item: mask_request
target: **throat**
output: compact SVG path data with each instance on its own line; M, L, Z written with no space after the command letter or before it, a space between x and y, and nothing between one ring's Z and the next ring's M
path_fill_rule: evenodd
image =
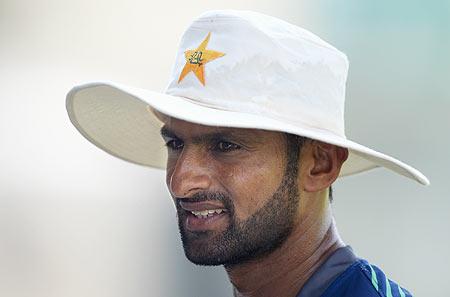
M322 236L313 237L309 232L317 233L317 230L309 230L299 236L295 236L295 234L286 240L284 244L278 249L265 257L251 262L225 267L234 289L234 296L239 297L245 297L256 296L261 297L278 296L295 297L311 276L332 253L339 248L345 246L338 234L333 219L325 230Z

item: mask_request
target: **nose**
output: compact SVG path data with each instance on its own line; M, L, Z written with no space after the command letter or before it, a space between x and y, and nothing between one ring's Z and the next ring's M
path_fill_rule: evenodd
M196 193L204 191L209 189L211 185L211 165L205 157L205 154L199 149L185 147L174 163L175 163L169 173L168 180L168 187L173 197L181 198L184 197L190 197Z

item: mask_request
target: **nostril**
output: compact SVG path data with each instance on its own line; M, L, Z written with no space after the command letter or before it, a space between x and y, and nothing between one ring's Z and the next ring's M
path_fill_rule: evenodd
M201 192L209 189L211 185L211 178L209 174L193 171L186 171L180 174L175 172L170 176L169 183L169 190L173 197L187 197L191 196L197 192Z

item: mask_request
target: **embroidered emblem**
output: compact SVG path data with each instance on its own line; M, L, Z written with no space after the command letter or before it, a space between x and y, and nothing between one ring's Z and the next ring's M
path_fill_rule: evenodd
M185 55L186 63L178 79L179 84L189 72L192 71L201 83L205 86L205 72L204 65L209 62L225 55L225 53L207 49L206 48L210 38L211 32L209 32L207 36L197 48L193 50L189 50L185 51Z

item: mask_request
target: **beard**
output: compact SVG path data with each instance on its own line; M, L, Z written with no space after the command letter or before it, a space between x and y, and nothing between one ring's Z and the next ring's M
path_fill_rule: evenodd
M278 188L274 192L269 200L259 209L248 218L242 221L237 219L235 215L233 200L229 195L221 192L201 192L188 198L177 199L176 204L178 215L178 224L185 255L192 263L200 265L221 265L230 266L254 260L269 254L282 245L292 232L300 199L297 184L297 170L290 170L289 165ZM188 213L182 209L179 203L180 200L195 202L213 200L217 200L223 203L229 217L227 228L223 231L210 231L192 232L186 229L184 223Z

